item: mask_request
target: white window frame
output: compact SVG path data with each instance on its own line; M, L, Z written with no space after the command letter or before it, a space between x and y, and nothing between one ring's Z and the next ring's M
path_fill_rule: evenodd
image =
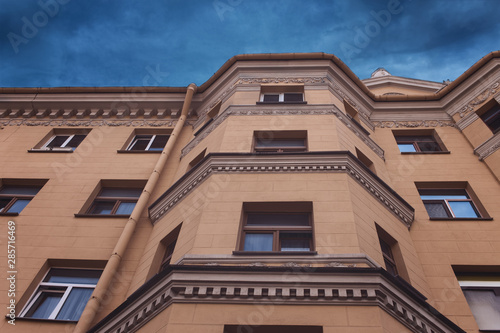
M264 95L279 95L279 99L278 103L284 103L284 95L289 93L292 94L301 94L302 96L302 101L297 101L297 103L303 102L304 100L304 93L300 92L291 92L273 93L270 92L266 93L261 93L260 100L260 102L264 102Z
M60 267L51 267L46 273L37 287L35 291L31 296L30 300L20 313L19 317L24 317L32 308L36 304L37 300L41 297L43 293L64 293L58 304L54 309L47 319L50 320L55 320L60 311L65 303L69 295L74 287L84 289L90 289L94 290L97 284L79 284L63 283L43 282L52 269L70 269L72 268ZM52 288L66 288L66 291L49 290ZM75 268L74 270L94 270L92 269L79 269ZM95 270L98 271L103 271L101 270Z
M73 139L75 135L87 135L85 134L54 134L42 147L42 149L49 150L65 150L72 151L77 148L76 147L74 148L65 146ZM67 136L65 135L69 135L68 139L62 144L58 147L46 147L58 136Z
M149 143L145 149L142 151L149 151L149 150L157 135L161 135L170 136L167 134L136 134L129 145L128 146L126 150L128 151L132 151L133 146L136 144L138 139L136 138L139 136L151 136ZM143 140L147 140L144 138L140 139Z
M459 284L462 289L462 293L463 292L464 288L471 288L468 290L472 290L476 289L478 290L490 288L500 288L500 280L498 281L476 280L462 280L458 279ZM469 308L475 317L475 313L472 310L472 309L469 304ZM492 329L487 329L483 328L484 331L488 331ZM480 331L482 330L480 326ZM497 329L496 327L495 332ZM465 298L465 293L464 296ZM479 326L479 321L478 324Z

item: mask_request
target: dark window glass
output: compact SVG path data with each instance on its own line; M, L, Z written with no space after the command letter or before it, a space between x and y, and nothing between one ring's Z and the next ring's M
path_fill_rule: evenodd
M493 133L497 133L500 129L500 105L497 104L492 108L486 112L482 115L481 114L481 118L485 123L492 131Z
M302 102L303 100L303 94L301 93L285 93L284 96L284 101L287 102Z
M438 144L433 136L413 136L399 135L395 136L400 152L429 152L442 151L442 147Z
M41 187L35 186L12 186L8 185L0 188L0 213L20 213L29 203L39 191L40 191Z
M264 94L263 101L266 102L279 102L279 94Z
M168 140L169 136L167 135L156 135L156 137L152 143L149 149L150 150L163 150Z

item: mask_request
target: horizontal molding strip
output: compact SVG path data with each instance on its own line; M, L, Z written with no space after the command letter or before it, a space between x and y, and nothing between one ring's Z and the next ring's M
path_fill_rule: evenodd
M381 268L297 267L200 266L182 266L174 265L156 276L137 291L125 302L88 332L127 333L135 332L173 303L210 304L271 304L275 306L285 305L368 306L378 306L413 332L440 333L465 332L425 302L425 297L407 283L391 276Z
M155 202L149 208L149 215L154 224L185 197L188 195L212 174L235 173L346 173L359 183L363 188L376 198L379 202L396 216L409 229L414 219L414 209L392 189L359 161L354 155L347 151L328 152L280 153L272 154L228 153L213 153L208 155L198 165L183 176Z
M382 159L384 160L384 150L379 146L345 114L333 104L325 105L300 105L286 104L284 105L258 105L236 106L231 106L215 117L211 124L205 128L191 141L182 149L181 158L187 154L220 125L225 120L230 116L259 116L282 115L334 115L362 140L362 141Z

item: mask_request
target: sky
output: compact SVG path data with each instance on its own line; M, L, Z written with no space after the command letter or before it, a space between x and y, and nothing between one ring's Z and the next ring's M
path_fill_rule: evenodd
M500 0L143 0L0 0L0 87L117 86L186 86L192 82L200 85L206 81L231 57L238 54L263 53L320 52L335 54L361 79L368 78L375 69L383 67L393 75L433 81L454 80L486 54L500 49Z

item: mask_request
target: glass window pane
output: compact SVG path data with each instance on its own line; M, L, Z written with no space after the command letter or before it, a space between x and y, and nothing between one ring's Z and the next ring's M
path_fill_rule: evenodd
M450 217L447 213L447 211L444 205L444 203L424 203L426 209L430 218L446 218Z
M285 93L284 96L284 101L289 102L301 102L303 101L303 97L302 93Z
M89 214L103 214L107 215L111 214L115 204L115 202L95 202L91 208L89 212Z
M439 145L435 142L418 142L417 144L422 152L429 151L441 151L441 149Z
M63 295L63 293L42 292L42 293L38 299L30 310L26 315L26 317L33 318L44 319L48 319L51 314L61 299Z
M40 187L28 186L5 186L0 189L0 194L24 195L35 195L40 191Z
M11 199L0 199L0 212L2 212L5 207L10 203Z
M310 251L310 244L311 234L303 233L280 233L280 241L281 251Z
M274 226L309 226L309 214L307 213L288 214L286 213L281 214L265 213L247 213L247 225Z
M121 202L115 214L122 215L130 215L132 212L136 204L135 202Z
M398 145L400 152L416 152L416 150L413 144L398 144Z
M73 320L75 321L79 319L94 289L84 288L73 288L56 318L56 319L61 320Z
M121 197L134 198L138 198L142 192L142 189L136 188L103 188L100 194L98 195L101 197Z
M69 135L57 135L47 145L47 147L53 148L54 147L61 147L64 142L71 136Z
M9 208L8 212L11 213L19 213L28 205L31 200L25 199L17 199L13 205Z
M436 200L455 199L467 199L469 198L465 195L421 195L421 199L424 200Z
M151 151L162 151L165 146L168 140L169 136L167 135L157 135L155 139L151 145L149 149Z
M279 94L265 94L263 100L265 102L279 102Z
M500 330L500 297L495 295L494 291L486 289L484 290L465 290L463 291L470 308L478 324L480 330Z
M75 284L96 284L102 272L103 271L97 270L73 269L52 268L47 275L44 280L44 282L62 283Z
M128 149L129 150L145 150L149 144L150 140L152 139L152 135L137 135L132 142L132 143Z
M394 263L389 260L385 258L384 257L384 261L386 268L386 269L390 274L395 276L398 275L397 268Z
M257 139L256 142L256 147L259 148L268 148L279 147L305 147L305 139L270 139L266 140L261 139Z
M79 144L85 139L86 135L74 135L72 139L67 143L65 147L69 147L74 148L78 147Z
M273 251L273 234L271 233L267 234L263 233L245 233L244 251Z
M470 201L449 201L449 204L454 215L458 218L476 218L481 216L475 211L475 210Z

